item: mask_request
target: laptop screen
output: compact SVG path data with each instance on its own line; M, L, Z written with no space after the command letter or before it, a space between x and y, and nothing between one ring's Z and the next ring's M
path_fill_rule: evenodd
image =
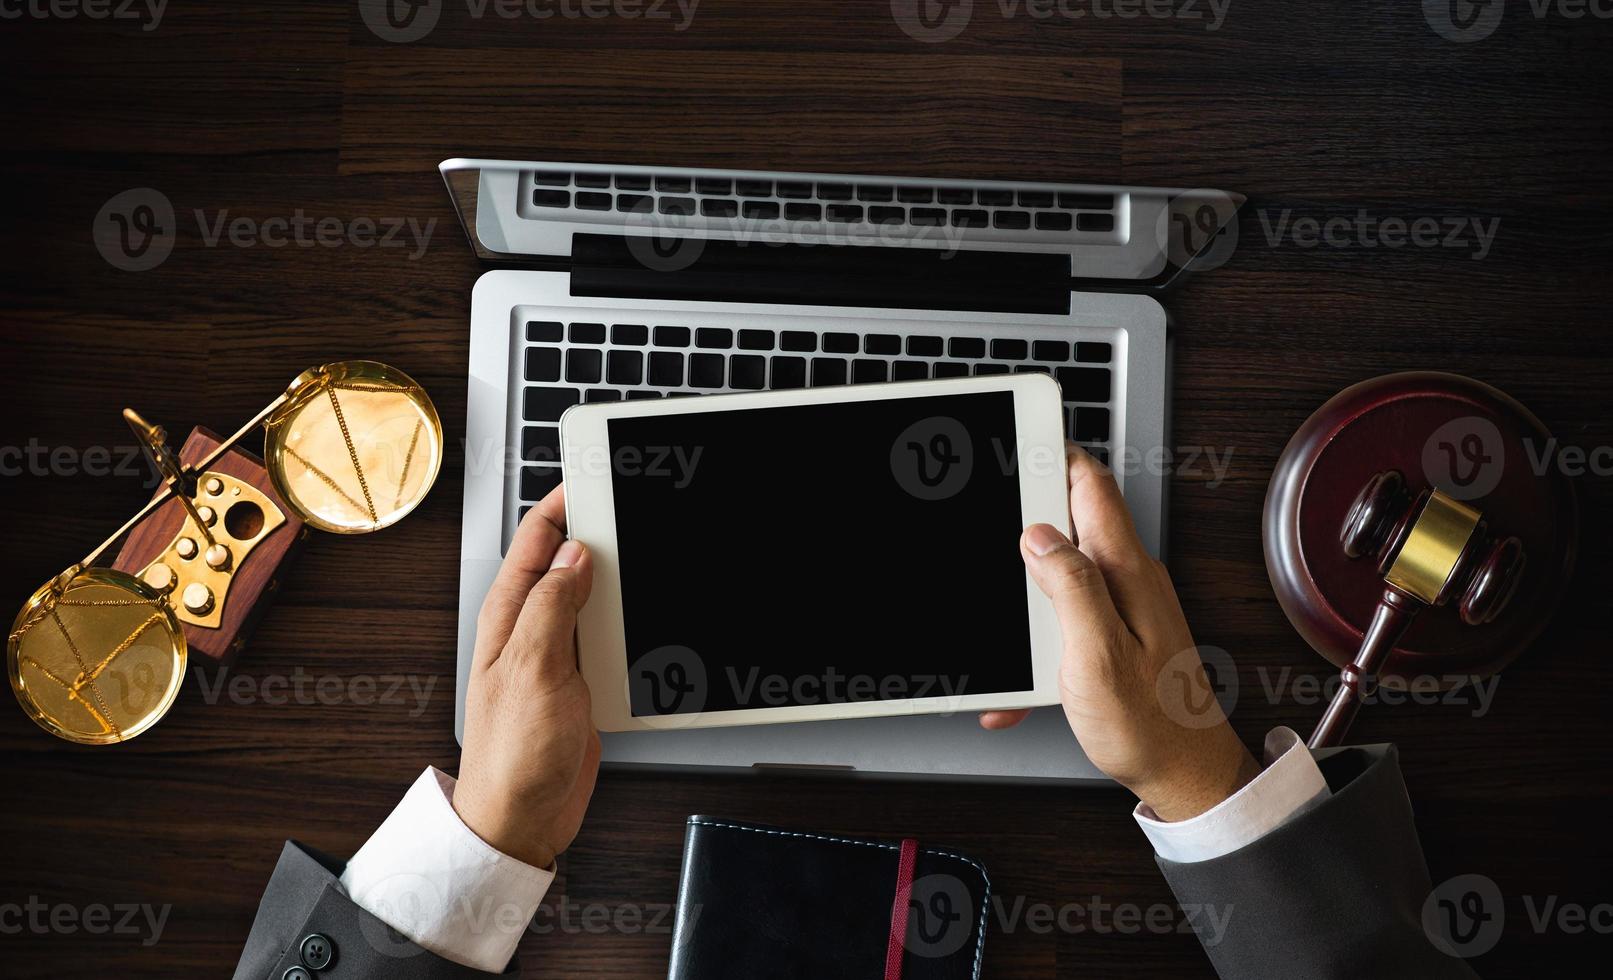
M615 419L608 421L631 706L634 716L1027 691L1034 688L1023 567L1017 546L1022 524L1012 391Z

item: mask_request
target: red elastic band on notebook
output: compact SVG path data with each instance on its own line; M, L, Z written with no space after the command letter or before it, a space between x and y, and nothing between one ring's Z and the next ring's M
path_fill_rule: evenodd
M910 901L918 845L916 839L904 839L901 843L895 893L891 914L891 921L884 975L884 980L901 980Z

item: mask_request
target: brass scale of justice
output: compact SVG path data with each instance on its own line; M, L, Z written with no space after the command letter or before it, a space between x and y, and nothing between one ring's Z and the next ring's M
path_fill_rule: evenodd
M123 414L163 481L161 489L138 513L89 554L36 591L17 616L7 640L7 670L14 693L29 717L49 733L72 742L101 745L131 740L161 719L177 699L192 645L221 660L245 642L238 636L254 606L272 590L270 576L308 526L349 535L387 528L416 508L434 484L443 456L441 421L426 392L403 372L372 361L344 361L309 369L231 437L219 441L198 428L177 457L166 445L166 434L130 409ZM175 500L183 508L177 533L152 558L130 571L96 565L126 535L125 556L144 527L159 525L162 509ZM264 427L264 462L238 448L238 443L260 425ZM260 561L249 576L243 570L256 551Z

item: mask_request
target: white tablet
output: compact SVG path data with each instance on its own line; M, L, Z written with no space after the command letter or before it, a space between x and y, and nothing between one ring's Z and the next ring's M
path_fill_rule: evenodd
M1023 527L1040 522L1070 530L1060 388L1046 374L1015 375L581 405L567 411L560 424L569 532L592 548L596 580L578 624L579 664L591 691L595 723L604 731L700 727L1031 707L1056 703L1060 638L1053 609L1024 569L1017 545Z

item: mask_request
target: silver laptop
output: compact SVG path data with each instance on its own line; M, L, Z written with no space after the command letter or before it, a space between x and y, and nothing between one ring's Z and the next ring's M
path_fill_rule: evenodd
M490 266L472 293L455 733L462 738L466 687L478 610L522 514L560 481L557 419L576 402L719 395L723 392L1030 371L1051 373L1063 386L1068 436L1114 467L1142 538L1156 556L1164 549L1164 469L1145 462L1168 441L1168 316L1158 297L1186 270L1212 267L1229 253L1239 197L1220 192L1073 184L457 159L440 167L474 251ZM728 772L786 768L911 777L1077 782L1101 781L1055 707L1037 710L1016 730L986 733L970 714L603 735L605 764Z

